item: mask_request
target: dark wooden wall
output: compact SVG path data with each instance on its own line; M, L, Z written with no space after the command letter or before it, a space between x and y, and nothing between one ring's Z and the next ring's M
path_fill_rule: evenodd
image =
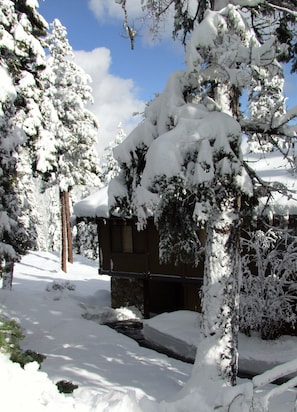
M118 218L98 219L98 230L100 250L100 273L107 274L118 280L112 283L113 306L124 304L123 295L128 295L127 303L132 304L133 287L143 298L143 306L140 305L139 296L135 297L135 304L144 311L147 317L149 313L158 313L183 309L200 311L200 303L199 292L203 277L203 262L197 267L185 264L180 264L176 266L172 264L160 264L159 259L159 236L152 220L149 221L146 229L138 232L135 220L126 220ZM143 290L139 292L139 284L142 284ZM125 294L118 288L126 288ZM132 243L127 239L132 235Z
M110 219L100 219L98 222L98 228L100 251L100 265L101 271L105 273L114 272L128 272L141 274L145 274L169 276L177 276L183 278L193 277L198 278L203 278L203 262L197 267L185 264L180 264L176 266L172 264L161 264L159 261L159 238L158 233L151 219L148 223L147 228L142 231L138 231L134 220L125 220L117 218ZM124 252L121 246L121 229L125 226L131 226L132 230L133 244L134 250L129 252Z

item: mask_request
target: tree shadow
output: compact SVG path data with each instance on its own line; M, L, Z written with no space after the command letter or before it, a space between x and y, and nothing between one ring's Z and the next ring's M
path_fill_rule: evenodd
M123 392L123 388L128 388L143 392L158 400L165 399L178 392L189 377L191 366L187 364L151 350L139 346L137 342L115 331L108 327L83 318L84 304L105 304L110 293L108 277L104 278L95 278L86 274L86 279L80 278L76 280L74 275L62 277L60 272L54 273L53 265L58 260L35 255L38 261L33 260L31 266L29 259L19 264L16 275L16 283L12 292L0 291L0 307L7 317L14 318L21 324L26 336L21 345L23 349L30 349L47 356L41 367L55 383L61 380L67 380L79 385L80 388L90 388L100 395L115 389ZM68 279L76 285L75 291L66 291L56 300L54 293L45 291L47 285L52 281L63 282ZM47 267L48 274L43 275L45 271L39 267L44 261L51 262Z

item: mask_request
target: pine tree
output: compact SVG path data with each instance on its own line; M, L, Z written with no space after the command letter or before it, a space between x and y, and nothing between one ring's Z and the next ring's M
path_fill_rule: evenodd
M102 163L100 171L101 180L106 186L114 176L115 177L119 171L119 167L117 162L114 157L113 153L113 149L122 142L126 138L126 134L122 128L121 122L118 127L118 132L114 140L105 148L104 153L102 159Z
M297 49L296 44L296 0L284 0L281 3L277 0L198 0L195 2L190 2L186 0L143 0L142 5L145 18L150 28L150 32L157 36L161 32L160 28L168 18L173 18L173 30L172 34L175 39L179 37L183 44L185 45L194 28L197 21L199 23L203 20L205 11L210 8L214 10L219 10L230 4L236 5L244 9L245 15L258 40L262 43L272 34L277 36L280 42L288 46L288 54L283 54L283 61L292 61L292 71L296 71L296 53ZM116 0L127 14L126 5L130 0Z
M99 256L98 230L96 222L88 221L81 221L75 224L74 231L74 239L73 246L76 253L86 257L89 259L96 260ZM71 195L71 199L73 204L74 204L97 191L99 188L91 188L86 186L82 187L77 186L72 190Z
M46 250L46 247L44 235L42 228L41 214L38 202L38 195L39 189L32 174L32 169L28 151L23 149L18 157L17 168L17 181L21 213L20 220L30 239L30 250Z
M22 150L29 150L34 154L34 145L43 127L40 102L42 94L40 83L40 76L45 64L45 54L40 40L46 31L46 23L36 11L36 4L22 0L15 1L0 0L0 25L1 29L0 50L1 89L0 100L0 124L1 180L0 189L1 193L0 212L0 255L3 277L3 287L8 288L12 286L13 266L15 261L19 260L21 255L32 245L28 231L29 227L24 224L24 211L26 207L21 201L20 187L18 185L18 160L21 155Z
M75 228L74 247L77 253L85 256L90 259L97 259L99 251L98 244L98 240L97 225L92 222L86 222L82 221L77 224ZM104 186L108 185L112 178L116 176L119 171L119 166L113 155L113 149L125 139L126 135L120 122L118 126L118 132L114 140L105 148L100 167L100 181ZM71 197L76 197L74 201L78 201L92 193L91 188L85 187L84 190L79 190L79 197L75 196L77 192Z
M85 108L86 104L92 100L89 76L71 60L73 56L71 47L68 42L66 29L56 19L51 26L51 31L46 38L50 54L47 65L47 93L57 113L58 119L56 123L55 148L55 154L46 166L47 174L45 178L46 186L58 185L60 192L62 238L62 269L66 272L66 245L68 245L68 260L72 263L72 239L70 223L69 192L73 186L83 184L96 185L98 170L95 146L97 135L97 122L94 116ZM45 172L43 162L37 166L41 171Z
M112 210L125 215L136 215L140 225L145 226L148 216L154 215L161 237L161 256L173 252L178 260L197 262L201 248L197 234L201 227L208 231L204 251L205 267L203 288L202 329L204 339L198 347L192 378L183 393L199 387L202 393L213 393L212 399L206 399L212 408L222 407L221 388L236 383L237 367L237 350L239 286L241 268L239 238L241 219L255 204L259 181L243 161L241 150L241 137L243 132L250 134L258 133L270 137L270 142L275 145L294 136L294 128L287 125L288 121L297 115L296 109L286 112L281 99L279 104L283 74L277 60L284 52L273 37L262 44L239 8L229 5L224 8L218 7L218 11L206 10L200 24L195 28L187 45L186 71L175 73L169 78L165 91L147 106L144 121L113 151L121 167L120 173L110 184L110 197L113 201ZM256 83L261 93L250 95L258 111L252 111L252 117L245 119L238 104L243 89L252 90ZM267 102L271 98L271 111L267 112L262 100L266 93ZM277 74L277 83L273 86L267 79L273 79L273 74Z

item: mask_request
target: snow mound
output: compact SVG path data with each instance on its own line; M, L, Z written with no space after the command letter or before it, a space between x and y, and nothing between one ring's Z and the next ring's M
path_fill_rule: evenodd
M59 410L66 412L156 412L156 403L147 397L143 392L130 390L126 392L110 392L103 396L93 392L79 389L71 395L66 395L59 393L56 385L51 381L46 373L38 370L39 366L36 362L26 364L23 370L19 364L11 362L7 356L0 352L0 368L1 372L0 376L1 394L1 410L29 412L56 412Z
M200 330L199 326L201 321L201 314L194 312L183 310L170 313L164 313L153 318L144 321L143 326L143 334L147 340L156 343L169 349L173 352L180 355L189 360L194 360L195 358L197 347L197 341L199 341Z
M6 410L28 412L40 411L55 412L58 410L63 410L63 412L78 411L83 411L83 409L77 409L73 398L60 394L56 386L48 377L46 373L38 370L39 366L37 362L29 363L22 369L20 365L16 363L12 363L7 356L0 352L0 365L1 372L0 376L1 396L1 409Z
M169 313L165 313L143 321L143 333L146 339L151 342L165 347L169 349L173 352L190 360L194 361L197 348L201 339L201 333L200 329L201 319L201 314L194 312L184 310ZM256 334L250 337L239 332L239 369L242 373L254 375L262 373L275 366L297 359L296 336L282 336L274 341L263 340Z
M86 305L82 303L80 305L84 310L82 317L88 320L91 320L101 324L118 321L136 319L141 319L142 315L138 309L134 307L122 307L114 309L109 307L100 307L96 305Z

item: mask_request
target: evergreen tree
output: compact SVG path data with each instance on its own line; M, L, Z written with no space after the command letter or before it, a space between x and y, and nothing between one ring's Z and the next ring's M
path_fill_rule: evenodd
M173 16L173 38L180 38L183 44L186 44L190 34L191 34L197 22L199 23L203 20L205 11L210 8L214 10L219 10L230 4L236 5L244 9L245 15L258 40L262 43L271 35L276 35L280 42L288 45L288 53L282 56L283 61L292 61L292 71L296 71L297 67L296 62L297 51L296 38L296 13L297 5L296 0L285 0L281 2L277 0L198 0L194 3L187 0L143 0L142 5L145 17L150 27L150 32L157 36L161 31L162 24ZM125 22L128 18L126 8L126 4L130 0L116 0L122 7L125 13Z
M100 178L104 185L108 185L111 179L117 175L119 171L119 167L117 162L114 157L113 153L113 149L118 145L125 139L126 135L122 127L121 122L118 127L118 132L114 140L106 147L104 151L100 173Z
M90 259L97 259L99 255L97 225L92 222L81 221L75 225L74 247L77 253L83 255ZM113 155L113 149L125 139L126 135L120 122L118 126L118 132L114 140L105 148L100 167L100 183L107 186L113 177L115 177L119 171L119 166ZM76 202L89 195L92 193L91 188L85 187L83 191L80 189L78 193L80 197L74 196L78 194L72 192L72 198L77 197L73 200Z
M76 253L86 257L89 259L95 260L98 259L99 255L98 228L96 223L91 221L81 221L75 224L74 231L74 249ZM75 187L71 194L72 202L73 204L94 193L97 189L85 186L83 187Z
M121 167L120 174L110 183L110 198L112 202L112 210L125 215L137 215L140 226L144 226L148 217L153 214L160 233L162 251L165 259L173 253L179 261L196 263L201 248L198 237L199 228L205 228L207 232L206 243L204 250L205 268L203 289L202 328L204 339L198 347L192 378L184 390L184 394L199 386L201 393L213 393L212 399L206 399L212 409L223 407L220 388L236 384L237 366L237 351L239 284L241 271L239 238L241 218L252 209L258 194L259 182L254 173L243 162L241 150L241 133L269 135L271 144L275 145L294 136L294 126L289 126L288 121L297 115L296 109L286 112L281 100L279 105L283 75L278 60L284 51L274 38L269 38L262 44L243 13L235 6L229 5L223 8L218 6L218 11L206 10L200 24L196 26L188 43L186 56L187 70L173 74L169 79L165 91L147 106L145 120L113 151ZM251 110L251 117L245 118L240 110L239 99L245 87L250 92L257 84L260 94L251 93L251 99L258 108L258 112ZM268 114L261 98L266 95L271 98L271 109ZM267 80L273 78L276 73L278 84L272 85ZM217 5L225 2L213 2Z
M0 165L1 170L0 185L1 196L0 205L0 257L2 268L4 288L11 287L13 272L13 265L28 248L32 246L31 227L24 225L24 210L28 206L21 202L20 189L18 185L18 160L21 155L22 150L29 150L34 155L34 145L43 127L41 111L41 103L42 91L40 85L40 76L45 64L45 54L40 40L46 31L46 23L36 11L37 4L24 0L13 1L7 0L0 0L0 26L1 30L0 47L1 92L0 97L0 150L1 154Z
M72 262L72 238L70 224L69 192L74 185L96 185L98 170L95 146L97 135L97 123L95 117L85 108L86 104L92 100L89 76L71 60L73 56L71 47L68 42L66 29L56 19L51 26L51 32L47 37L47 43L50 54L47 65L48 78L47 93L53 104L58 116L56 124L55 147L55 155L46 166L42 163L37 166L45 175L46 186L58 184L60 192L62 238L62 269L66 272L66 244L68 244L68 260Z
M28 151L23 149L20 153L17 164L17 181L21 213L20 220L30 239L30 250L46 250L45 234L42 227L42 218L38 201L38 197L39 187L37 187L35 180L32 174L32 169Z

